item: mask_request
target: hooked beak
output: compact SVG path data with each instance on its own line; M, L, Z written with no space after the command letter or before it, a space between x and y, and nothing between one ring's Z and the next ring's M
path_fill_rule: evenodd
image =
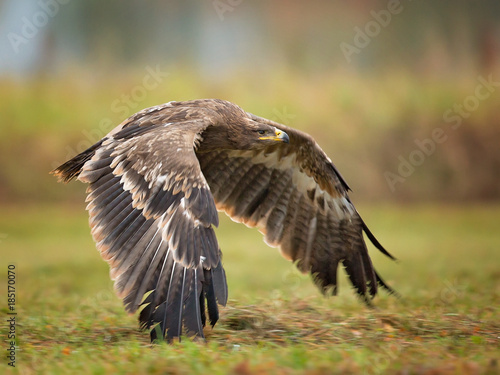
M269 140L280 141L285 143L289 143L289 137L287 133L283 131L276 128L275 129L275 136L261 137L258 139L265 140Z

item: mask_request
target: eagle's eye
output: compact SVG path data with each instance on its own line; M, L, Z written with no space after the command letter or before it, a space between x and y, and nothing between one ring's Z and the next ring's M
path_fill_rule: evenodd
M259 130L258 133L262 135L265 134L265 130Z

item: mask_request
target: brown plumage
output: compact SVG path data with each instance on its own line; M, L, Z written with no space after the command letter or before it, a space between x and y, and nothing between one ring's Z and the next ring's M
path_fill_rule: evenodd
M169 340L184 334L202 337L207 313L212 326L218 319L218 304L225 305L227 300L227 285L219 248L213 229L218 223L218 210L224 211L233 219L260 230L270 246L278 247L285 258L294 261L303 273L309 272L323 293L336 293L338 263L342 263L357 293L368 303L380 286L393 293L374 270L363 237L363 231L379 250L390 256L369 231L349 199L347 185L331 161L312 138L307 134L246 112L230 102L209 99L169 103L145 109L126 120L96 144L53 171L64 183L74 178L89 184L87 197L92 235L103 258L109 263L117 294L123 299L127 311L132 313L142 308L139 318L142 327L151 329L151 338L165 337Z

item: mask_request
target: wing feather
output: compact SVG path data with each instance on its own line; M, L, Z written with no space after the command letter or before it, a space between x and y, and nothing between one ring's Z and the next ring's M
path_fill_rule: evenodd
M279 247L283 256L295 262L301 271L310 273L322 291L336 293L338 264L342 263L356 291L367 301L377 293L377 285L395 293L374 270L363 237L363 231L379 250L390 256L365 225L348 197L349 187L331 161L309 135L269 120L246 113L233 104L217 100L202 100L186 102L173 102L143 110L127 119L100 141L53 171L63 182L76 178L88 184L87 206L92 235L102 256L110 264L110 276L115 282L116 292L123 300L127 310L132 313L141 308L139 319L143 328L151 328L151 339L166 337L168 341L185 333L203 338L203 327L207 318L213 326L219 317L218 304L225 305L228 297L226 277L221 261L221 254L213 227L218 225L217 209L224 211L235 220L260 229L269 245ZM237 128L253 122L272 126L287 132L290 144L278 143L260 149L253 149L244 136L240 144L227 136L249 129Z
M185 326L185 333L203 337L203 321L206 305L200 301L208 297L205 288L213 291L207 304L210 321L214 324L218 318L217 303L225 304L227 297L227 286L220 259L220 252L213 228L218 225L218 215L210 189L202 173L195 151L200 135L214 120L205 115L190 119L188 110L183 118L172 104L144 111L131 117L97 144L63 165L56 173L65 180L75 177L88 184L87 206L92 235L102 256L110 265L110 276L114 280L116 293L123 299L127 311L131 313L142 307L139 317L142 328L154 328L158 323L163 336L170 340L181 335ZM203 284L205 271L211 275L207 285ZM169 121L176 116L177 122Z
M279 190L275 189L274 192L277 199L266 222L266 234L265 239L268 244L272 246L276 246L281 242L284 229L286 225L285 220L289 214L289 208L293 209L294 201L296 197L293 185L289 183L291 179L291 174L287 185L283 186L283 190Z
M357 293L368 302L368 297L377 294L377 285L385 286L374 270L364 242L363 231L381 252L388 254L368 230L347 195L349 187L330 160L313 139L304 133L256 116L247 114L252 120L272 125L286 132L290 139L290 144L277 144L260 151L221 151L197 153L202 171L211 189L218 209L226 212L233 220L241 222L251 227L257 227L264 233L266 243L278 247L284 257L295 262L302 272L310 272L319 288L325 293L329 290L335 294L337 290L337 266L342 262Z

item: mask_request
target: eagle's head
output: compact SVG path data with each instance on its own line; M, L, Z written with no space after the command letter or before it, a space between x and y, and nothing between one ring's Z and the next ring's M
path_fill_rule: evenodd
M242 150L261 149L279 143L289 143L290 141L288 134L284 131L277 128L271 125L265 124L250 120L243 126L239 127L235 127L235 131L228 137L234 142L235 148Z
M217 114L217 120L201 134L203 140L198 149L199 152L208 151L215 149L242 150L259 150L280 143L290 143L290 138L286 132L270 124L252 119L249 114L235 104L226 101L218 100L213 100L211 103L211 110Z

